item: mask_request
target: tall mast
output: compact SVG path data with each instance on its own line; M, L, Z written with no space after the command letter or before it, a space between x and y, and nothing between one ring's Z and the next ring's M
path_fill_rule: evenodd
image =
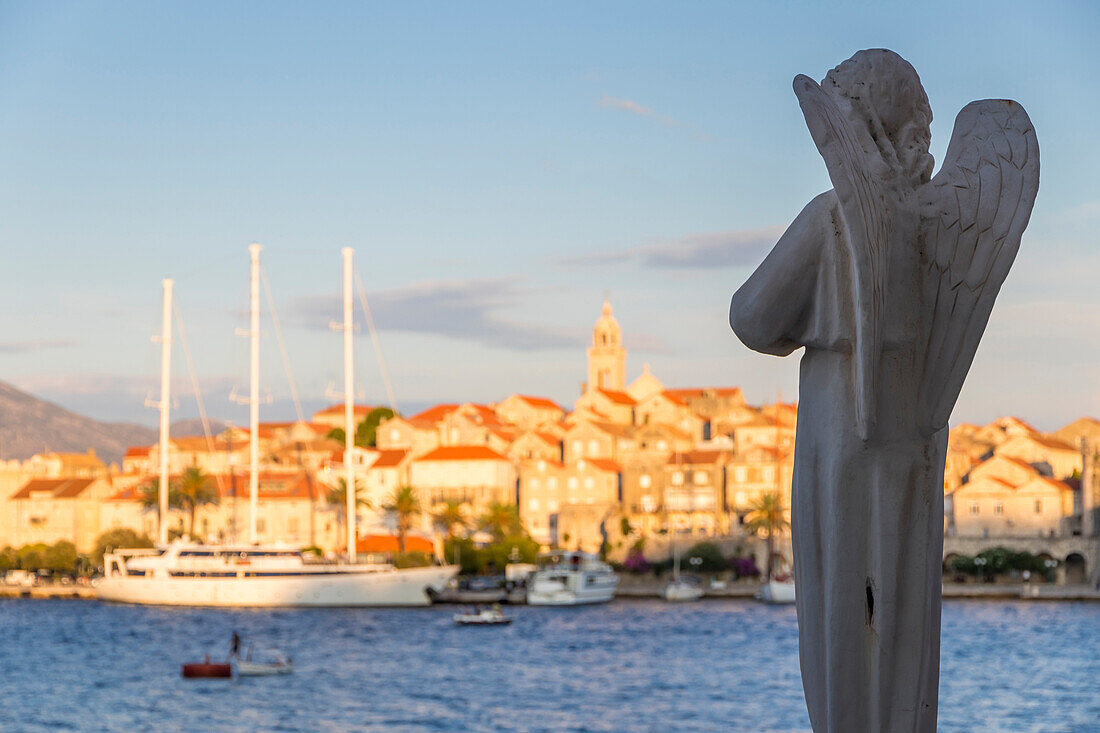
M353 322L353 249L345 246L342 250L343 260L343 310L345 398L345 448L344 459L347 509L347 545L349 562L356 562L356 490L352 459L355 432L354 417Z
M169 464L168 460L170 413L170 367L172 316L172 294L174 281L170 278L166 278L162 282L163 290L161 348L161 389L159 407L160 412L159 441L159 477L158 502L159 508L158 531L158 540L161 545L168 544L169 476Z
M258 469L259 457L258 440L259 418L259 260L261 245L254 243L249 246L251 264L250 295L250 397L249 401L250 437L250 468L249 481L250 515L249 542L254 545L258 543Z

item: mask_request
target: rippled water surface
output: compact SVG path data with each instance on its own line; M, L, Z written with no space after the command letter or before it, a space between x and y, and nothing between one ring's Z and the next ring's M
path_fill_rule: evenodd
M115 731L322 731L380 729L419 731L672 731L808 731L798 671L794 608L771 608L748 601L710 601L679 607L656 601L619 601L609 605L573 609L509 608L516 621L507 628L456 628L451 622L455 607L399 610L227 610L147 608L74 601L0 600L0 729L20 731L94 730ZM1100 731L1100 604L984 601L957 601L944 603L940 726L942 731ZM199 681L180 679L179 664L225 653L232 630L286 649L294 658L296 673L287 677Z

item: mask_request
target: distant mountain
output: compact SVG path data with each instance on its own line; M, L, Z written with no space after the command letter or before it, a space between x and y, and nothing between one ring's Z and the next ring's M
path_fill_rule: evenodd
M120 462L127 448L132 445L152 445L159 435L155 429L131 423L106 423L78 414L19 390L9 384L0 381L0 457L7 459L23 459L47 450L59 452L85 452L92 448L105 463Z
M170 426L169 432L172 437L201 436L205 435L201 419L186 419L173 422ZM215 419L208 419L209 427L211 435L217 435L227 428L227 424Z

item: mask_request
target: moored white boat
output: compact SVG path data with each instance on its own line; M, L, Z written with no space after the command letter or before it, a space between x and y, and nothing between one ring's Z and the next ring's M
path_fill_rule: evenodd
M479 610L473 613L463 614L455 614L453 618L456 625L503 625L510 624L513 619L506 617L498 605L494 604L492 607Z
M796 597L795 584L793 580L788 580L782 581L774 579L769 579L761 588L756 595L757 599L773 605L791 604L795 603Z
M104 554L105 575L93 585L100 600L138 604L188 606L257 607L424 606L431 604L428 589L438 592L459 569L453 565L398 569L387 563L329 564L306 563L298 550L275 546L214 546L176 542L164 550L119 550Z
M528 577L527 601L529 605L552 605L565 606L607 602L613 599L619 580L611 567L594 555L578 551L574 552L562 551L539 556L538 569Z
M695 583L683 579L670 582L663 592L664 599L671 602L683 602L696 600L702 597L705 593L702 587Z

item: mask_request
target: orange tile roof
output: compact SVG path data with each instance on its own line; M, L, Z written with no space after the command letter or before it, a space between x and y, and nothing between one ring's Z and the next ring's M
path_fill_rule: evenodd
M368 535L357 537L355 550L360 553L394 553L399 551L399 542L397 537L388 535ZM433 554L435 549L431 540L416 535L407 535L405 542L407 552L418 551Z
M130 446L124 455L124 458L130 458L147 457L151 454L152 446Z
M547 398L524 395L517 395L517 397L532 406L537 408L552 409L563 411L563 408L555 402Z
M379 456L371 468L390 468L398 466L405 458L408 454L408 450L381 450L377 451Z
M28 481L23 487L10 497L12 500L19 499L30 499L32 493L49 492L53 498L75 498L97 479L36 479Z
M461 406L456 403L448 403L436 405L408 418L408 422L438 422L459 408Z
M719 397L734 397L742 395L742 389L739 387L712 387L708 388L678 388L665 390L665 394L671 394L680 399L697 398L701 398L707 393Z
M636 404L636 401L627 393L622 391L601 389L597 389L596 391L608 398L611 401L617 404L631 406Z
M719 463L723 457L728 457L728 451L718 450L694 450L684 452L672 453L667 462L670 465L693 465L712 464Z
M544 442L551 445L560 445L561 441L558 437L552 434L538 431L533 431L533 434Z
M622 468L615 460L600 458L586 458L585 460L588 464L592 465L601 470L609 472L620 473L622 472Z
M680 406L687 406L687 403L683 397L675 394L672 392L667 390L658 395Z
M1050 449L1077 453L1077 449L1072 445L1059 439L1053 437L1041 435L1031 435L1030 438L1044 447Z
M342 415L345 411L345 403L340 403L325 408L313 414L316 415ZM368 405L353 405L353 414L366 416L375 408Z
M416 459L417 462L436 461L481 460L498 460L508 462L506 457L486 446L476 445L458 445L456 446L441 446Z
M629 438L633 436L634 431L631 426L620 425L612 423L596 421L590 421L587 423L606 433L620 437Z

